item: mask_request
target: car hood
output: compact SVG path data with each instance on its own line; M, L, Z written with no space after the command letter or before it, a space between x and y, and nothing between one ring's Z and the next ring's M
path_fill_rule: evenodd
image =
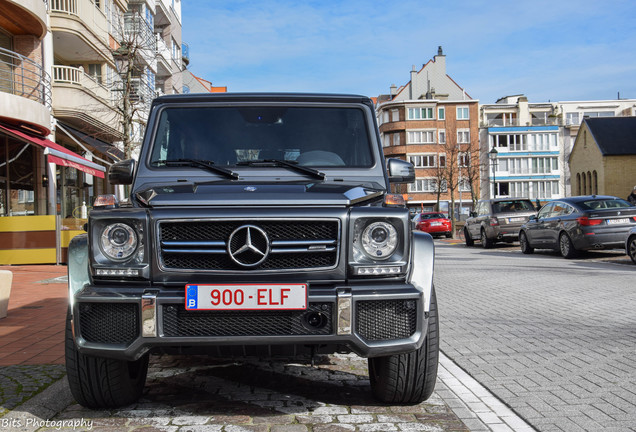
M303 182L293 183L240 183L217 182L210 184L194 184L159 186L151 187L135 193L135 197L144 205L150 207L179 206L237 206L241 205L260 206L296 206L319 205L337 205L348 206L374 199L383 195L386 191L378 185L368 186Z

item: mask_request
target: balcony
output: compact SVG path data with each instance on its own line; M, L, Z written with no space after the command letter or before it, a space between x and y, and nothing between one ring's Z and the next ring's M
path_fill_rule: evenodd
M53 67L53 112L56 117L65 120L79 130L97 135L105 141L113 141L121 139L120 126L120 117L115 107L111 102L111 94L110 90L85 73L82 68L57 65Z
M160 35L156 33L156 40L157 76L168 76L172 75L171 59L171 55L170 50Z
M47 0L10 0L2 2L2 29L12 34L28 35L32 35L40 39L44 37L47 31Z
M55 54L66 61L75 62L103 61L108 58L110 53L108 23L105 14L90 0L49 0L51 11L50 20Z
M37 129L44 133L50 132L50 112L52 95L50 78L41 65L22 55L12 51L0 48L0 117L11 119L32 124Z

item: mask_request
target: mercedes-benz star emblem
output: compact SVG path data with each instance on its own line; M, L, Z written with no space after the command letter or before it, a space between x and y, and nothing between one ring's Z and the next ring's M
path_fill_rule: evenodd
M228 241L228 251L229 255L234 262L244 267L255 267L262 263L267 257L270 251L269 240L265 231L257 226L251 225L243 225L232 232Z

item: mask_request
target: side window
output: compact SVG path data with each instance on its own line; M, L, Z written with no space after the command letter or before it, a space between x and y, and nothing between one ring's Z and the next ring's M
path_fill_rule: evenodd
M486 202L481 202L478 209L478 216L480 216L487 215L489 212L489 204Z
M544 218L549 217L555 204L552 203L550 203L542 207L537 216L539 218Z

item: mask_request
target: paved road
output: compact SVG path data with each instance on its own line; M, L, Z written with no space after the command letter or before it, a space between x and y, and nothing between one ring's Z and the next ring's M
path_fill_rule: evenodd
M523 255L515 248L502 247L486 250L479 247L467 248L462 245L437 242L435 280L439 304L441 342L444 353L532 425L542 431L636 431L636 267L621 255L597 253L573 260L565 260L550 252Z

